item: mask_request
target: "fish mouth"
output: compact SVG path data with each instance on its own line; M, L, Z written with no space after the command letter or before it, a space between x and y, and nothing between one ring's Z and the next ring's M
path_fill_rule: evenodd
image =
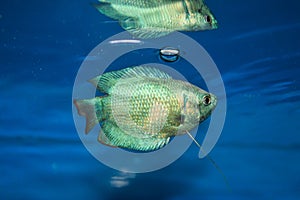
M213 19L212 23L211 24L211 29L217 29L218 28L218 24L217 20Z
M217 104L217 97L213 94L210 93L211 99L212 99L211 104L211 111L212 111L216 108Z
M216 97L212 103L212 111L215 110L215 109L217 105L217 100Z
M195 31L200 31L209 30L213 30L218 28L218 24L216 20L213 20L211 24L207 24L203 25L195 24L196 25L192 26L192 30Z

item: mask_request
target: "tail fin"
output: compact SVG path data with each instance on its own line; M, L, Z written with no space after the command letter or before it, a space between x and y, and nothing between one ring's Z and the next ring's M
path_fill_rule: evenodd
M112 6L110 2L99 2L97 3L92 3L90 4L98 10L98 11L107 16L116 20L121 20L126 18L127 17L121 14L115 9Z
M99 100L101 104L101 100L100 98L94 98L92 99L76 100L76 98L73 102L77 109L79 115L81 116L85 116L86 118L86 124L85 133L88 134L92 129L95 125L99 123L99 121L97 117L96 107L100 106L101 108L102 104L98 105L96 104Z

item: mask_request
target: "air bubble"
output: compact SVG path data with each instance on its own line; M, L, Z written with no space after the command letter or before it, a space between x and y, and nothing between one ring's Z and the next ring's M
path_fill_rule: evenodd
M179 50L171 47L167 47L160 50L160 55L161 59L167 62L173 62L177 61L179 57L179 52L180 54Z

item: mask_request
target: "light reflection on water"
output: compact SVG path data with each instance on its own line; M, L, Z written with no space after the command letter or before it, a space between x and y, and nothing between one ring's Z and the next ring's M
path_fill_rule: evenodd
M132 173L122 172L118 172L118 175L116 175L112 176L110 182L111 186L117 188L121 188L129 185L130 184L130 180L135 178L136 175Z
M286 31L288 30L299 29L300 27L300 23L293 23L295 24L290 24L275 26L271 27L263 28L257 30L251 31L231 37L230 41L231 40L237 40L246 39L250 37L259 37L260 35L273 33L276 32Z

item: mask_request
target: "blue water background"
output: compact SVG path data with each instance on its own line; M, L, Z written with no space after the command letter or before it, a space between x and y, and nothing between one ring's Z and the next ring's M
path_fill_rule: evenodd
M218 164L228 179L232 192L228 189L221 175L207 159L198 159L198 148L194 145L179 159L169 166L161 170L144 174L125 174L106 167L89 154L81 142L76 131L72 116L72 90L77 71L85 57L94 47L107 38L122 31L118 23L110 23L111 19L100 14L90 5L90 1L79 0L75 1L58 0L48 1L26 0L5 0L0 3L0 170L0 199L169 199L175 200L184 199L300 199L300 193L300 50L300 2L296 0L268 0L262 1L218 0L206 2L219 21L219 30L190 33L185 33L199 42L209 53L219 68L226 88L228 105L226 122L220 139L210 155ZM194 76L190 72L189 80L194 83L201 82L201 76ZM135 63L143 62L143 56L136 54ZM115 180L122 180L118 186Z

